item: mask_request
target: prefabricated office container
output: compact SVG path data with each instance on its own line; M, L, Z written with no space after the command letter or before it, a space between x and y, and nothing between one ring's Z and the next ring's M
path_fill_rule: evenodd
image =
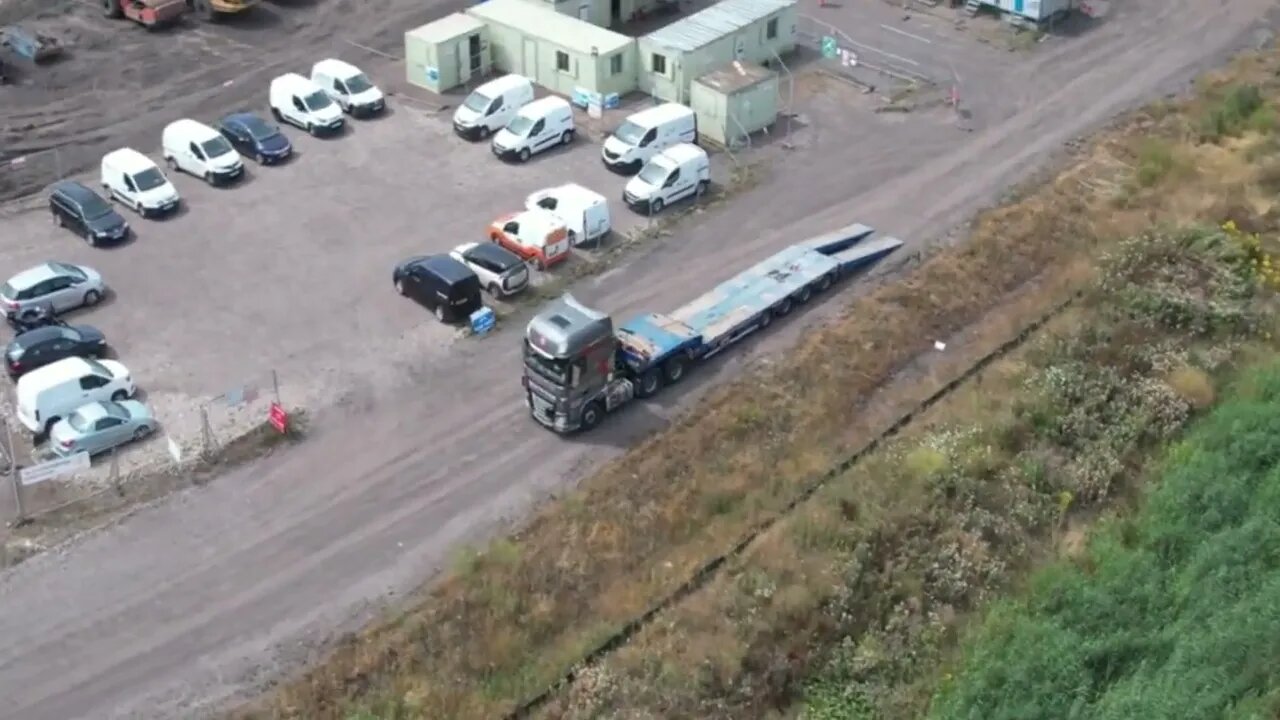
M796 48L797 0L723 0L723 1L638 39L637 44L639 69L638 84L641 90L661 100L686 103L693 81L715 68L736 59L744 63L767 64L787 55Z
M697 115L699 136L722 146L735 147L747 140L749 136L773 124L779 112L779 73L762 66L743 62L734 62L718 68L694 81L690 91L690 106Z
M491 62L489 29L477 19L462 13L455 13L407 32L405 36L405 64L408 83L437 93L442 93L489 74Z
M994 7L1000 10L1018 17L1037 23L1041 23L1066 14L1078 6L1077 0L979 0L982 4Z
M551 5L533 0L488 0L468 9L468 14L486 24L490 31L494 67L503 72L521 74L548 90L571 97L575 92L602 95L624 95L636 88L635 40L558 12Z

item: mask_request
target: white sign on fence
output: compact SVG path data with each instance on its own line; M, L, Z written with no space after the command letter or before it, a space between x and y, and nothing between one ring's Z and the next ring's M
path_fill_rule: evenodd
M34 485L48 480L90 469L90 458L88 452L82 451L67 457L57 458L31 467L23 468L19 471L20 482L24 486Z
M168 453L175 463L181 463L182 454L181 449L177 442L170 437L166 437Z

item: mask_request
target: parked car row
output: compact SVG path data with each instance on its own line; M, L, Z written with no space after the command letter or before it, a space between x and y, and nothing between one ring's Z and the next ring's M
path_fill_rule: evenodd
M244 176L243 156L265 166L281 163L292 156L293 146L277 125L250 111L236 111L224 116L211 126L187 117L168 124L162 132L162 157L170 172L185 172L215 186L232 185ZM277 122L287 122L316 135L343 130L345 113L364 118L385 110L385 95L356 67L338 59L325 59L314 64L310 78L291 72L272 79L268 93L269 107ZM168 175L148 156L128 146L108 153L101 160L99 181L107 197L127 207L143 218L163 216L177 209L183 200ZM55 223L83 237L92 246L127 239L132 229L104 198L77 181L61 181L53 186L48 203Z
M97 305L104 298L107 288L99 272L87 267L51 260L18 273L0 287L0 305L16 334L4 349L4 369L15 383L15 410L18 421L31 432L37 444L46 438L52 439L48 450L59 456L85 451L95 455L150 434L158 426L149 408L132 398L137 390L128 368L118 361L103 358L109 347L106 336L92 325L71 325L60 319L59 314L73 309Z

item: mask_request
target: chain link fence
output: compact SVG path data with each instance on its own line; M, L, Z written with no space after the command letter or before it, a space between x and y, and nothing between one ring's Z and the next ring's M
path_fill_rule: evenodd
M22 154L0 152L0 201L11 200L18 197L31 196L53 183L65 177L70 170L67 164L70 159L64 150L54 148L46 150ZM29 197L29 201L38 202L39 197Z

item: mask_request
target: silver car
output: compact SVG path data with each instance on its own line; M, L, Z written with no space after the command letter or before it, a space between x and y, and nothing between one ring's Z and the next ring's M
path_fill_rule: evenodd
M20 316L23 311L39 305L48 305L56 314L80 307L96 305L103 297L106 290L105 283L98 272L88 267L54 261L50 261L23 271L12 277L0 288L0 305L8 317Z
M50 433L50 448L54 454L64 457L83 451L93 455L108 451L125 443L142 439L154 432L157 424L150 410L142 403L135 400L124 400L90 403L79 407L71 415L55 424Z

